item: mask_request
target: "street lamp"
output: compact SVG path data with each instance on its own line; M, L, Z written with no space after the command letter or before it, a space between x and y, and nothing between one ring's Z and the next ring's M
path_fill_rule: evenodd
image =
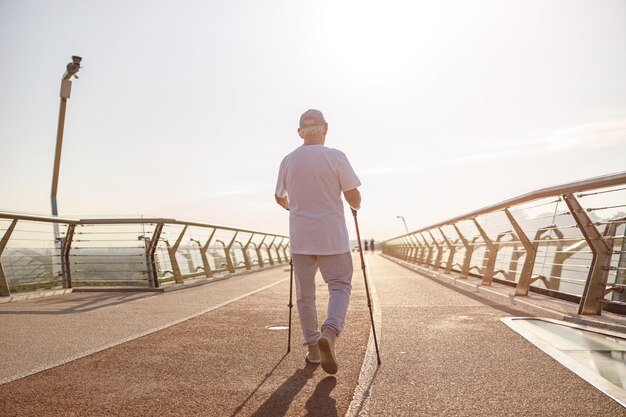
M71 77L79 78L75 75L79 71L82 58L79 56L72 56L72 62L66 65L66 71L63 76L61 84L60 96L61 98L58 123L55 156L51 192L51 204L53 216L58 216L57 197L58 178L60 163L65 118L67 99L70 98L71 88ZM53 223L55 240L59 243L59 227L57 223Z
M396 217L396 218L401 219L404 225L404 227L406 231L406 233L409 233L409 231L404 217L399 215L397 216Z
M60 97L61 97L57 132L55 156L53 174L51 193L52 216L58 216L57 199L57 194L58 178L60 163L65 118L67 99L70 98L71 88L71 77L79 78L75 75L79 71L82 58L78 56L72 56L72 62L67 64L66 71L63 76L61 84ZM58 236L58 229L55 234Z

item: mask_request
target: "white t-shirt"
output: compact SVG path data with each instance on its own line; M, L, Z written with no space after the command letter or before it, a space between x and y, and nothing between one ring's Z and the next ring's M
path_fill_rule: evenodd
M344 253L350 250L341 193L354 189L361 185L345 154L338 150L319 145L306 145L298 148L286 156L282 161L280 166L275 194L280 197L289 196L290 220L290 249L293 254L328 255Z

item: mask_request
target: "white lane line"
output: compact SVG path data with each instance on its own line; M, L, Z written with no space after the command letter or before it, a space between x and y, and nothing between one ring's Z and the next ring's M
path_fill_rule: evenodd
M98 352L136 339L178 324L206 313L220 308L229 304L270 288L288 280L290 278L284 278L275 282L218 304L192 314L182 318L124 338L90 349L81 352L64 358L58 361L45 365L41 366L0 379L0 385L2 385L51 368L62 365L69 362Z
M359 415L362 411L366 409L374 379L378 371L377 358L372 329L370 331L369 338L357 385L353 394L353 398L344 417L354 417ZM374 319L377 338L380 350L382 351L382 315L377 291L370 272L369 264L366 259L366 271L368 275L368 279Z

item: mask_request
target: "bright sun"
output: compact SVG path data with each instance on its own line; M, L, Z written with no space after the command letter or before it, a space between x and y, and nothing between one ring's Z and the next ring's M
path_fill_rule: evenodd
M417 64L419 54L417 50L423 46L424 36L428 31L419 17L419 7L412 2L394 1L365 1L332 1L324 4L321 19L321 35L325 51L337 69L352 77L376 81L382 81L392 78L409 74Z

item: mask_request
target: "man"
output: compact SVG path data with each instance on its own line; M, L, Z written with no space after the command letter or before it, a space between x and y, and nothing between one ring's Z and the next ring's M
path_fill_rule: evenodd
M276 202L290 212L290 247L295 275L297 305L305 344L308 348L307 360L312 363L321 363L324 370L331 374L336 374L338 367L335 351L335 339L342 332L349 301L353 268L341 194L353 209L360 209L361 197L357 188L361 184L344 153L324 146L328 125L321 111L312 109L303 113L300 119L299 136L304 140L304 144L286 156L281 162L275 194ZM319 330L315 300L315 277L318 267L329 289L328 316Z

